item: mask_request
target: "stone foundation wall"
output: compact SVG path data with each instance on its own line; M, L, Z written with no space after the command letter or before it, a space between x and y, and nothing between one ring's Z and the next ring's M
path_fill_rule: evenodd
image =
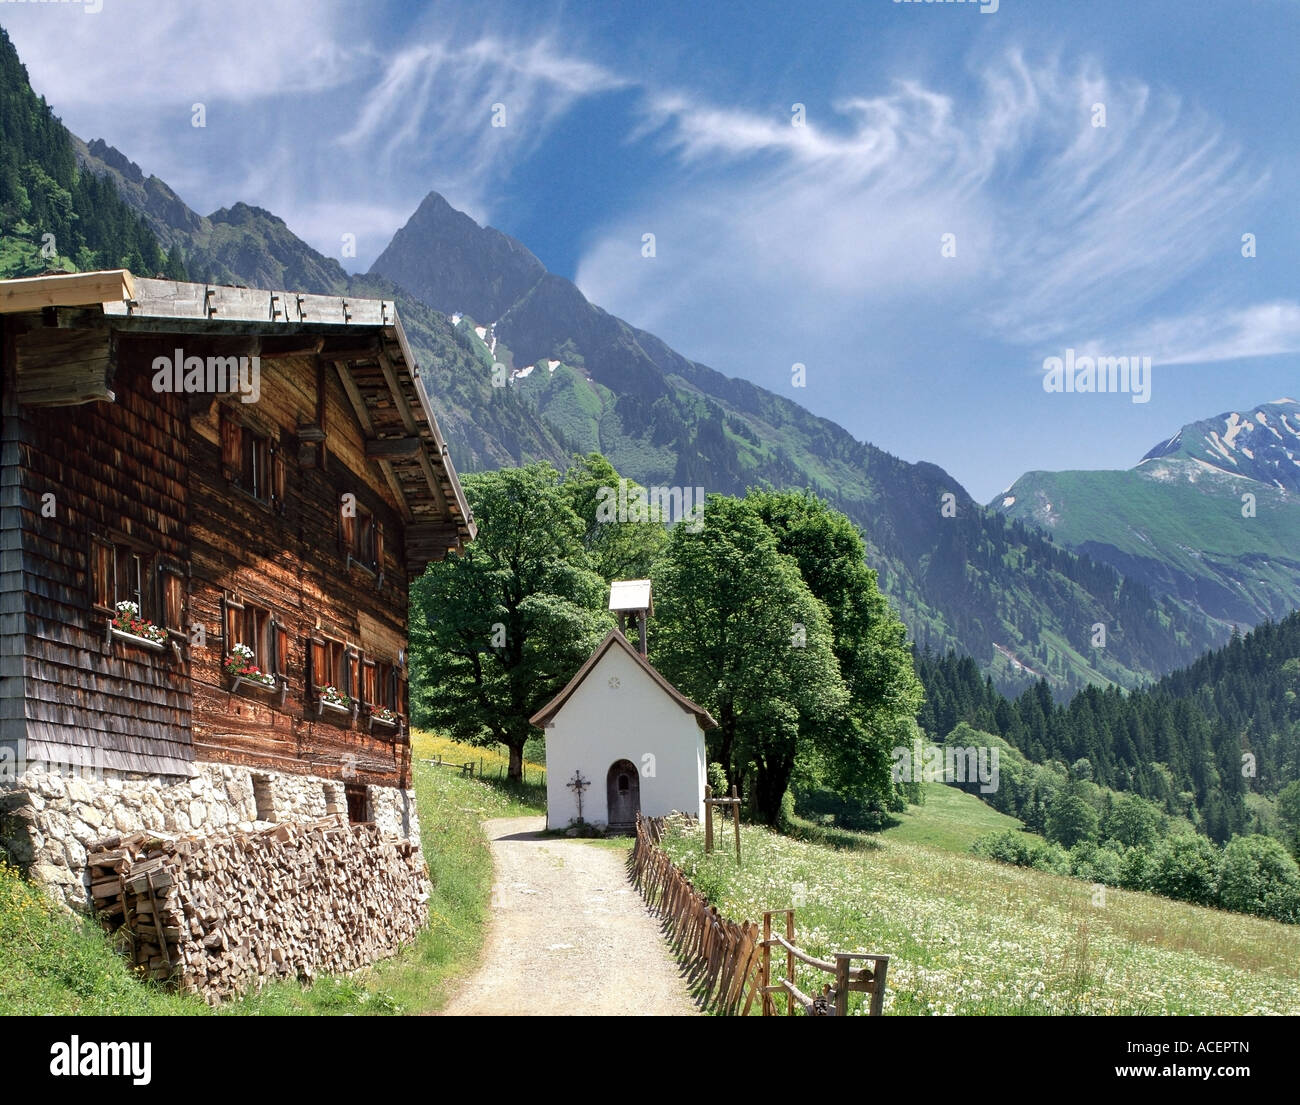
M251 832L276 824L308 823L332 816L347 824L347 804L343 782L235 766L199 762L195 778L144 776L105 769L84 774L71 767L32 765L15 778L0 781L0 849L72 908L87 909L89 877L86 867L88 847L109 836L146 831L177 836L235 831ZM367 788L368 815L385 835L421 844L413 791L371 786Z

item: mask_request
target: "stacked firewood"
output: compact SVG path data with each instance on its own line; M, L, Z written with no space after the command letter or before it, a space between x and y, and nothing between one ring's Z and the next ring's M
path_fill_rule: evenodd
M345 974L393 954L427 923L428 875L417 844L387 836L372 824L343 824L332 818L315 822L277 825L259 832L180 837L157 833L138 833L99 841L89 856L92 901L141 975L200 995L213 1004L269 979L296 978L307 982L319 974Z

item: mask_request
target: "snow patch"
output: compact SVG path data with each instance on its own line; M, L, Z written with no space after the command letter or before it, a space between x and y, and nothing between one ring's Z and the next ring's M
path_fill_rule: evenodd
M1008 508L1014 504L1016 500L1016 496L1008 496L1003 499L1002 504L1003 509Z

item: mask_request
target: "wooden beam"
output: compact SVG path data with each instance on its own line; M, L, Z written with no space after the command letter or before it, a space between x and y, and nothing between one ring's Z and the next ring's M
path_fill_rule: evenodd
M390 462L385 459L381 459L376 462L385 477L402 513L404 521L409 522L414 515L406 498L400 482Z
M97 304L120 303L125 310L125 302L135 298L134 276L126 268L85 273L78 273L0 281L0 315L52 307L73 307Z
M312 356L320 353L327 340L322 336L303 333L283 336L273 335L265 336L260 339L261 344L260 353L261 358L268 360L304 356Z
M368 440L374 436L374 428L363 398L346 363L334 360L334 367L359 423ZM413 514L400 482L388 458L374 457L393 494L405 521L409 522ZM367 454L369 457L369 449L371 442L367 440Z
M106 329L73 330L50 327L31 330L16 336L16 396L20 404L32 406L72 406L97 401L113 401L112 381L116 364L116 346Z
M163 318L196 320L210 323L239 322L279 327L306 324L346 327L382 327L390 325L395 317L393 301L296 293L263 289L141 278L135 281L131 302L104 302L104 313L139 320Z
M334 360L333 364L359 423L366 437L371 439L374 435L375 431L363 398L354 380L346 363Z
M392 362L386 353L380 353L378 361L390 392L408 435L418 436L418 424L402 389ZM440 479L434 470L427 451L422 448L415 454L428 485L443 516L449 519L453 517Z
M367 440L365 448L367 457L372 459L387 458L407 458L415 456L419 451L423 443L420 437L399 437L393 438Z
M370 360L375 358L381 349L378 337L365 342L347 341L345 336L343 340L332 339L325 341L319 353L323 358L334 361Z
M407 564L421 569L430 561L443 561L448 553L460 547L463 539L458 525L454 522L441 524L423 523L408 525L404 532Z
M408 435L418 436L418 424L398 380L396 372L391 360L386 354L380 354L378 361L391 394L406 431Z

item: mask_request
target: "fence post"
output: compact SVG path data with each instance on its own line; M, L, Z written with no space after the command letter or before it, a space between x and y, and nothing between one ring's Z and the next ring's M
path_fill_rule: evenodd
M761 972L762 1016L770 1016L774 1014L774 1004L768 989L770 985L770 958L771 916L770 912L764 911Z
M731 809L735 839L736 857L737 866L741 867L741 844L739 820L739 810L740 806L737 791L737 787L733 784L731 791L732 802Z
M794 919L796 912L792 909L786 911L786 939L792 947L795 942ZM795 979L795 958L792 950L787 949L787 977L793 985ZM794 1016L795 999L792 993L787 989L786 993L787 1001L787 1016Z
M836 967L835 976L836 999L835 1006L835 1016L848 1016L848 1002L851 956L845 953L835 953L835 963Z
M875 958L873 974L874 982L870 1011L870 1016L882 1016L889 959L889 956L879 956Z
M705 790L705 853L710 854L713 849L713 813L712 800L713 794L711 786L706 785Z

